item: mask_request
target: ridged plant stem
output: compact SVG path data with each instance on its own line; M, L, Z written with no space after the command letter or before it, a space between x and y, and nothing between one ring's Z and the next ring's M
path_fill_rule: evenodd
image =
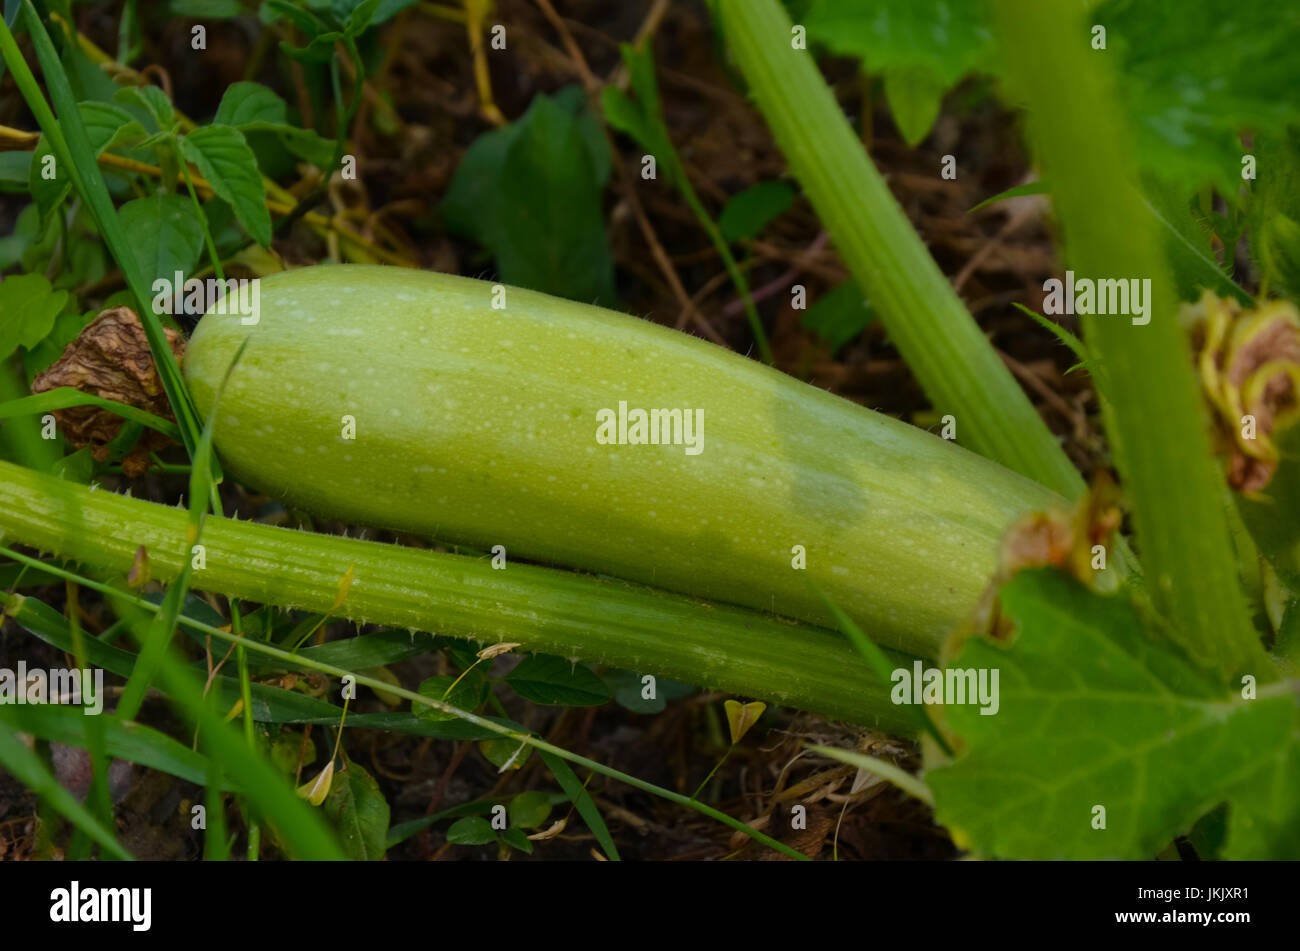
M204 524L205 567L192 573L192 587L251 601L332 614L356 621L441 633L491 643L514 640L524 648L599 662L759 698L901 734L914 732L910 719L889 701L889 685L880 683L840 634L744 609L707 603L631 584L552 569L516 564L497 571L484 559L293 530L212 516ZM131 569L138 546L146 546L153 578L167 583L178 575L184 557L186 511L69 483L0 461L0 532L9 544L19 543L125 575ZM354 576L341 607L332 607L349 566ZM910 666L913 658L891 653L900 666Z
M1074 500L1083 494L1084 481L944 276L870 160L808 51L792 47L792 23L779 0L718 0L718 10L728 46L787 161L850 270L879 313L886 330L939 413L956 417L958 442Z
M1138 325L1123 315L1083 317L1086 337L1108 374L1105 426L1132 501L1137 541L1152 599L1195 655L1226 673L1245 672L1271 677L1271 669L1252 625L1239 581L1222 497L1223 479L1212 456L1207 423L1184 333L1178 322L1180 299L1137 189L1130 158L1132 142L1109 68L1111 54L1090 49L1088 28L1071 5L1039 0L1001 0L993 7L1010 84L1028 106L1029 131L1047 180L1053 182L1053 204L1064 234L1066 258L1080 277L1091 279L1150 279L1148 324Z

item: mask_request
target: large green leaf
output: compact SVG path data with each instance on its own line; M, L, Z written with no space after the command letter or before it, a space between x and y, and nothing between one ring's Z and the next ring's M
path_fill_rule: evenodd
M951 667L1000 670L999 708L995 716L982 715L977 705L946 706L948 725L968 746L952 764L930 770L924 777L936 795L937 816L963 844L980 854L1019 858L1150 858L1222 802L1230 803L1228 854L1241 858L1300 858L1300 800L1294 796L1300 765L1300 715L1293 683L1267 685L1251 700L1241 685L1222 685L1169 644L1146 633L1134 607L1122 597L1101 597L1051 568L1020 573L1001 590L1003 610L1017 630L1009 649L984 638L970 639ZM1105 828L1096 828L1099 807L1105 810Z
M196 211L188 199L176 194L165 194L135 199L118 208L118 215L123 227L136 245L137 259L148 281L165 279L173 283L176 271L188 276L198 260L203 244L203 230Z
M1231 0L1107 0L1090 13L1090 21L1107 27L1107 50L1095 55L1120 57L1122 98L1133 121L1138 159L1146 170L1191 189L1212 183L1231 196L1240 187L1243 149L1240 137L1242 131L1276 129L1300 119L1295 51L1300 42L1300 8L1294 4L1272 4Z

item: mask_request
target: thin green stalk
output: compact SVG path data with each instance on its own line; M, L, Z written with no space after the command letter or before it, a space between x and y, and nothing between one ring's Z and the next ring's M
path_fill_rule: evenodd
M1078 275L1092 279L1150 279L1148 324L1136 325L1126 316L1084 316L1085 337L1108 376L1103 418L1132 504L1137 540L1151 597L1196 656L1226 673L1247 672L1264 677L1270 670L1239 585L1227 518L1220 501L1224 481L1212 455L1208 427L1185 336L1177 320L1180 299L1144 205L1129 158L1131 143L1106 53L1089 49L1089 32L1073 6L1036 0L1002 0L994 5L1003 61L1012 84L1029 108L1029 132L1046 177L1053 182L1053 206L1063 229L1066 257Z
M113 809L108 780L109 761L106 754L104 728L103 722L99 716L89 716L86 725L87 746L91 761L92 775L89 801L101 823L110 829L113 824ZM89 669L86 657L84 634L78 615L78 586L69 580L66 584L68 626L72 637L74 662L78 669Z
M189 170L188 165L180 151L180 146L176 139L172 137L171 144L190 197L196 218L200 225L215 277L224 284L225 277L220 258L206 215L203 210L193 183Z
M774 358L764 328L754 303L747 278L739 268L725 238L704 207L682 168L679 178L679 189L720 255L729 276L740 295L748 321L763 363L773 366Z
M333 613L353 620L445 633L488 642L518 641L528 649L582 658L752 696L903 734L912 733L912 723L871 675L865 663L836 632L725 605L713 605L619 581L521 564L500 572L478 559L213 517L203 523L206 568L192 573L194 587L256 602ZM153 577L168 582L190 563L190 554L175 543L184 536L188 516L184 511L75 485L0 461L0 530L10 540L126 574L140 545L148 549ZM351 564L355 577L342 605L335 608L339 581ZM912 657L893 654L902 666L911 666Z
M1083 494L1084 482L944 276L873 165L808 52L791 48L792 24L779 0L719 0L718 7L727 42L784 155L855 278L874 304L890 337L940 413L954 415L960 442L1074 501Z
M245 740L250 750L257 750L251 691L251 676L246 652L242 640L236 650L238 673L243 708L242 715ZM248 839L246 857L247 861L258 861L260 854L260 825L254 817L248 822ZM242 617L236 600L230 599L232 633L242 638Z

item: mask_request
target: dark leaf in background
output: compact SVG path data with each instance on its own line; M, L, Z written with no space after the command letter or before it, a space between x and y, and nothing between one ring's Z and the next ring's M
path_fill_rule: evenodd
M341 843L349 859L364 861L377 861L382 859L386 850L386 840L390 817L390 808L374 778L354 761L345 758L346 768L336 772L329 792L320 808L329 816L338 832Z
M802 324L830 344L833 355L853 339L873 321L875 313L854 279L850 278L822 295L803 315Z
M718 220L719 229L725 238L732 242L755 237L773 220L790 207L796 195L795 188L784 182L765 182L753 186L732 197L723 208Z
M417 692L432 699L439 700L463 711L472 712L487 701L490 684L479 670L475 669L459 678L446 675L439 675L427 679L418 686ZM414 705L413 709L416 715L426 720L436 722L458 719L453 715L425 705Z
M521 696L538 704L560 704L570 706L587 706L603 704L611 698L610 688L587 667L557 656L537 654L524 659L507 675L506 682Z
M554 97L538 96L523 117L509 127L483 134L465 154L441 207L448 229L473 238L494 253L503 282L590 303L615 304L613 266L601 206L601 192L611 164L607 147L581 96L564 91Z

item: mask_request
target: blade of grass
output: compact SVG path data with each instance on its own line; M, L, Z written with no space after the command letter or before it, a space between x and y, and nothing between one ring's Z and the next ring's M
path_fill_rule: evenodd
M849 616L823 592L813 586L817 593L835 618L838 626L865 660L882 685L892 684L895 665L880 647L869 639ZM906 712L911 715L920 731L929 734L950 758L953 752L946 740L934 725L923 705L905 704Z
M569 764L559 757L546 751L540 751L540 756L594 836L607 857L612 861L620 861L620 855L614 842L594 801Z
M876 775L929 806L934 807L934 794L924 782L891 763L853 751L809 744L806 748L812 751Z
M726 40L783 154L855 278L877 309L889 335L939 413L955 415L962 443L1074 501L1084 494L1084 481L952 288L877 171L807 51L791 48L792 22L778 0L719 0L717 5Z
M45 740L88 750L93 741L90 733L96 723L102 726L105 753L109 756L161 771L201 786L208 780L208 759L169 736L143 724L123 722L108 716L86 715L79 707L48 704L29 704L15 707L11 713L12 723L16 728Z
M39 414L83 406L96 406L110 411L128 420L138 423L180 442L182 436L177 426L171 422L148 412L129 405L83 392L71 387L61 387L40 393L13 399L0 403L0 419L6 419Z
M134 720L156 671L158 661L169 645L188 590L193 570L192 547L199 544L212 493L212 434L222 393L233 369L241 358L250 338L245 340L232 360L216 396L213 411L203 430L193 456L194 463L191 470L184 545L181 551L181 570L169 587L161 609L153 618L141 647L140 658L122 693L116 715L123 720Z
M106 735L105 718L97 715L86 716L82 715L87 741L86 748L90 754L92 775L89 800L99 821L111 829L113 823L113 810L108 781L109 763L106 752ZM65 583L67 620L72 642L75 665L80 671L89 669L86 659L86 641L79 621L79 590L76 584L70 581Z
M1210 451L1209 431L1184 334L1178 322L1179 298L1124 147L1132 140L1123 125L1108 61L1088 48L1088 32L1074 7L1035 0L1000 0L994 7L998 35L1010 81L1029 108L1029 133L1046 176L1053 184L1053 203L1064 233L1066 256L1078 274L1091 278L1150 278L1150 323L1136 326L1126 317L1085 317L1085 337L1107 376L1103 417L1129 494L1148 587L1158 609L1172 621L1192 654L1226 674L1245 672L1272 678L1272 669L1254 631L1237 576L1227 519L1220 503L1223 479Z

